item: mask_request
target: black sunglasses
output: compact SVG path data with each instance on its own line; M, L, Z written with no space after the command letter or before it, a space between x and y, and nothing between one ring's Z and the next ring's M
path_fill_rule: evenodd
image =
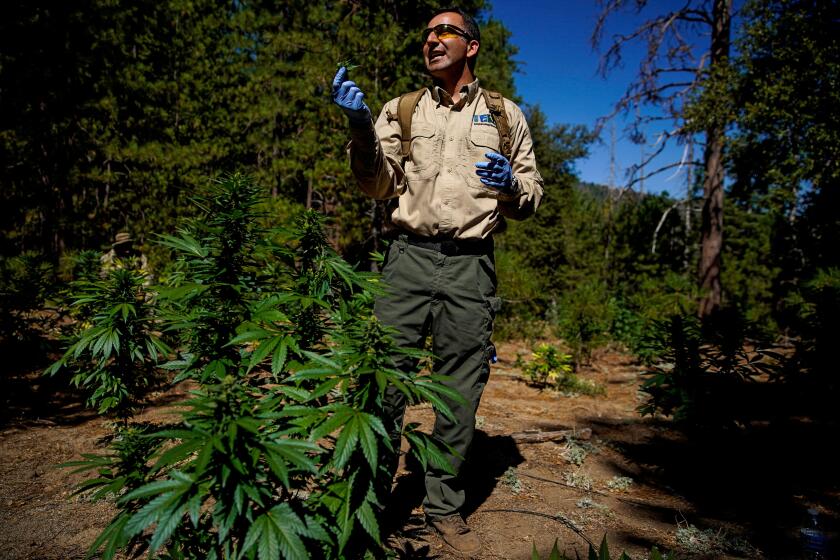
M428 28L423 31L421 36L424 43L428 40L429 35L433 32L439 40L450 39L455 38L459 36L465 38L468 42L472 39L468 33L456 26L448 24L439 24L431 28Z

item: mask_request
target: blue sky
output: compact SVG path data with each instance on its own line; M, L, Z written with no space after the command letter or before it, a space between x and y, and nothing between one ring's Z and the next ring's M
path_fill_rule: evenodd
M611 112L616 101L620 99L638 67L641 55L640 50L625 52L623 67L612 70L606 80L597 74L600 53L593 51L590 40L599 11L595 0L492 0L492 18L501 20L512 33L511 42L520 49L515 59L522 65L522 72L515 76L517 90L526 103L539 105L546 114L550 124L582 124L592 127L597 119ZM602 133L602 142L593 146L589 158L575 162L581 180L609 184L610 168L610 125ZM639 162L642 148L624 136L625 121L619 117L615 122L616 147L615 152L616 164L615 183L620 186L625 182L625 172L630 165ZM674 173L666 172L645 182L644 191L657 193L665 191L679 196L685 189L685 171L667 181ZM612 31L632 29L638 20L627 12L614 15L604 41L605 49ZM679 160L683 153L682 148L675 145L659 156L659 162L666 163ZM673 2L662 0L654 2L654 10L668 8ZM659 131L649 130L652 139Z

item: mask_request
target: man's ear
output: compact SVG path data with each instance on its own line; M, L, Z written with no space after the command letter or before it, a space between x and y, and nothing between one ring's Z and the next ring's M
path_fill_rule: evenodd
M476 40L472 39L468 44L468 49L466 55L468 57L473 57L477 55L479 51L480 47L480 43Z

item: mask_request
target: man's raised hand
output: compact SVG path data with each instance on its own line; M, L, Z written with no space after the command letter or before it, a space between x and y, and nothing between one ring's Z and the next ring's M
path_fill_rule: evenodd
M346 67L342 66L337 72L332 83L332 97L335 104L339 106L353 123L363 124L370 121L371 115L370 110L364 102L364 94L358 86L354 82L347 79L348 72Z

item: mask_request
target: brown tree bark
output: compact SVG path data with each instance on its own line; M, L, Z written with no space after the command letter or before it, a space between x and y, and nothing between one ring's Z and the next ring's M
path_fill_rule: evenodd
M724 181L723 152L725 133L722 125L716 124L706 131L706 144L704 152L705 177L704 182L704 200L701 225L701 252L698 273L699 283L703 293L699 308L699 316L707 317L720 307L722 299L721 270L721 254L723 242L723 221ZM719 64L725 64L729 55L730 43L730 27L732 0L714 0L711 57L710 64L712 72Z

